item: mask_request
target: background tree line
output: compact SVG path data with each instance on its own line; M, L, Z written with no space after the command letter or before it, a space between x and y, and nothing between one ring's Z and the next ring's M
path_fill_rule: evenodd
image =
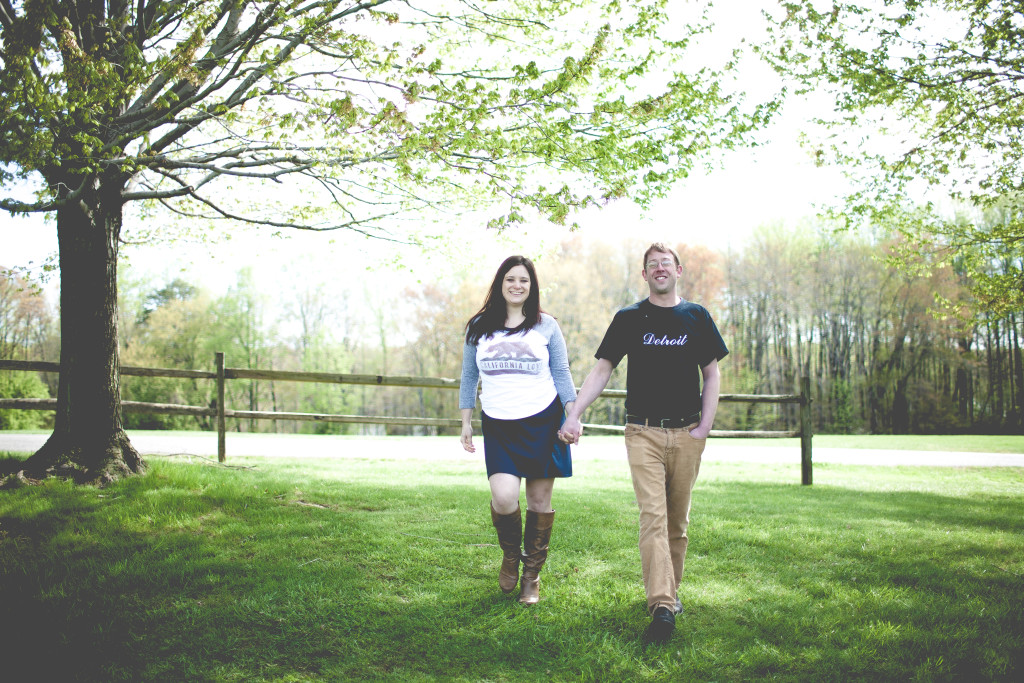
M1024 426L1021 313L1013 310L1001 315L972 309L971 280L954 266L930 263L920 254L917 272L890 266L893 257L907 258L899 237L858 236L815 228L762 227L742 250L724 252L678 243L684 270L679 293L711 309L732 351L723 366L723 391L730 393L796 393L801 375L811 377L816 432L840 433L1019 432ZM492 272L488 266L425 284L337 289L306 275L286 278L275 296L245 268L224 294L216 297L183 276L158 285L130 274L121 281L120 325L123 363L133 365L210 370L215 351L225 351L228 367L351 373L459 377L465 321L479 308ZM616 245L572 238L537 259L543 307L557 317L566 338L574 378L582 383L613 311L646 295L638 259L646 245L627 241ZM263 381L234 381L227 384L227 405L234 409L449 418L458 415L455 391ZM5 358L54 360L57 352L56 314L31 284L9 274L0 281L0 350ZM122 387L124 400L213 405L213 383L202 380L124 377ZM795 407L723 403L717 426L738 429L793 429L797 419ZM379 432L383 427L239 420L233 427L241 431ZM57 379L49 374L0 373L4 396L52 396ZM201 418L128 413L124 419L130 428L209 429L213 426ZM597 402L587 417L590 422L622 423L622 402L608 399ZM4 428L43 426L49 414L5 410ZM622 368L613 375L611 388L624 388ZM393 433L409 433L409 427L388 427Z
M59 348L59 336L56 329L55 315L39 289L14 271L9 271L0 264L0 360L41 360L45 358L55 358ZM34 373L0 371L0 397L23 398L48 398L56 391L56 378ZM0 429L32 429L52 425L52 420L47 412L0 410Z

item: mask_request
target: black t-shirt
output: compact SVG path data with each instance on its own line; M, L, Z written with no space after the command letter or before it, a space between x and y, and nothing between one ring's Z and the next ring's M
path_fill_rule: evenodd
M723 359L729 352L709 312L700 305L683 301L673 307L656 306L646 299L616 312L595 357L609 360L615 366L628 354L626 410L628 414L654 418L683 418L701 411L699 369L713 361Z

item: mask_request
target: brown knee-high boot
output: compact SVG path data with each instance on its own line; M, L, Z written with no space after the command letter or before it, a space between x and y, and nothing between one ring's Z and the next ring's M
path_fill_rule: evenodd
M503 558L499 574L499 586L504 593L511 593L515 588L519 579L519 565L521 558L521 549L523 534L521 510L518 506L514 513L500 514L495 511L492 504L491 509L492 522L497 532L499 545L503 552Z
M555 511L540 513L528 509L526 515L526 522L524 534L524 540L523 569L519 602L523 604L536 604L539 600L539 572L546 562Z

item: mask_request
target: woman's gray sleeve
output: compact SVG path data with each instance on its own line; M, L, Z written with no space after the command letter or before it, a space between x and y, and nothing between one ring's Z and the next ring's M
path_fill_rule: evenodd
M577 395L568 362L567 350L563 335L557 323L553 318L549 318L550 328L548 338L549 361L551 372L557 392L563 405L576 400Z
M479 371L476 362L476 354L477 346L466 343L464 347L462 373L461 377L459 405L460 409L470 409L475 408L476 402L477 387L479 379Z

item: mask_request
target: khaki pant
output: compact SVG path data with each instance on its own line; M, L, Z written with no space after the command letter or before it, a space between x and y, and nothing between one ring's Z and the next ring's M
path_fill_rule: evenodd
M625 440L632 481L639 509L639 545L648 609L652 613L659 605L674 609L683 572L688 539L687 534L692 489L697 477L706 440L697 440L690 436L688 430L695 427L696 423L686 428L668 429L631 424L625 425Z

